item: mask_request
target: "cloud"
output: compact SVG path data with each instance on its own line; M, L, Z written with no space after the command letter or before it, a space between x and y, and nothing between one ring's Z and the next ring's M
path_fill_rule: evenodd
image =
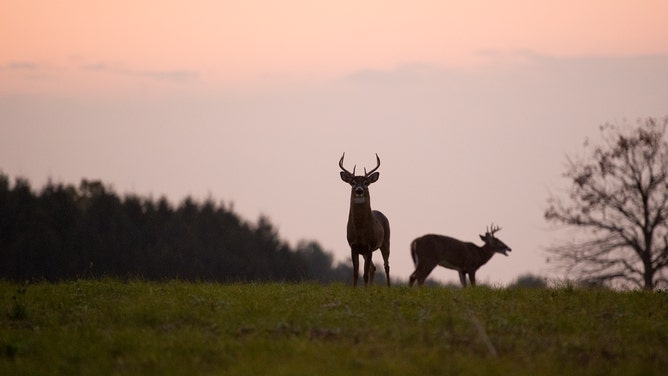
M425 83L432 83L437 80L451 79L460 75L461 73L451 69L435 65L429 64L414 63L412 64L405 64L391 70L384 70L364 69L350 73L342 78L343 82L365 85L386 86L410 86L421 85Z
M578 77L578 80L598 84L628 80L652 85L658 81L663 83L668 75L668 55L595 56L558 57L526 49L507 51L488 49L475 51L475 55L487 60L475 69L461 69L430 64L422 64L418 63L402 65L390 70L362 69L342 77L342 81L362 85L374 84L393 85L405 84L410 85L421 84L426 82L434 86L456 82L467 85L476 84L487 86L495 82L503 82L510 86L516 86L513 80L540 81L562 81L567 78Z
M484 49L480 49L473 52L474 56L483 57L493 59L521 58L532 59L552 59L554 56L547 54L543 53L530 49L516 49L508 51L497 49L489 48Z
M199 71L195 70L146 70L142 71L133 71L129 73L139 76L147 77L152 78L159 80L177 81L179 82L196 80L199 76Z
M0 65L0 69L4 70L15 71L35 71L39 69L39 65L33 62L27 61L15 61L2 65Z
M106 63L98 62L100 63L88 64L81 66L81 69L85 71L114 71L118 69L112 65Z
M105 73L135 77L142 77L149 78L161 81L184 82L197 80L199 76L199 71L195 70L155 70L147 69L143 70L128 68L120 64L105 62L96 63L83 65L79 68L84 71Z

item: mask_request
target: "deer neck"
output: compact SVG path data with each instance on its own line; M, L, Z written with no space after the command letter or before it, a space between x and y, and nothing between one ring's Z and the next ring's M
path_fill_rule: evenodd
M357 224L362 224L366 222L370 223L373 218L370 203L370 197L367 195L360 197L353 195L352 194L351 199L349 217L350 222Z
M480 265L483 265L489 261L494 254L495 252L493 248L488 244L484 244L483 246L479 248L480 250Z

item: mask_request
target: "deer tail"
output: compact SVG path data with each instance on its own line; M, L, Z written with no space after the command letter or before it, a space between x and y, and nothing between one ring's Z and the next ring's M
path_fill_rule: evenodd
M411 255L415 266L417 267L418 262L417 247L417 242L418 241L414 240L411 243Z

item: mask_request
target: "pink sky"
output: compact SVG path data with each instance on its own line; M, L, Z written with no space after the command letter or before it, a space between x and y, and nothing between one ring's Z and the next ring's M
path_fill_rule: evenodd
M513 250L508 258L496 256L479 271L479 280L505 284L526 272L555 276L545 261L544 248L560 238L542 218L547 196L565 184L561 179L566 154L577 153L585 137L596 138L599 124L668 114L668 1L177 1L53 2L8 0L0 4L0 170L9 175L27 177L38 187L50 178L68 183L97 178L111 184L118 192L157 196L166 194L174 203L189 195L233 202L237 211L250 221L265 213L278 226L281 236L293 243L301 239L315 239L344 262L350 254L345 240L349 187L339 180L337 161L345 150L348 164L372 166L375 151L381 156L380 180L371 187L372 206L389 216L393 234L391 263L393 275L405 280L413 270L407 246L413 238L431 231L473 241L493 221L505 228L498 234ZM441 280L457 281L456 272L439 269L432 274Z
M3 72L1 92L102 90L139 85L135 80L118 76L121 72L197 73L198 83L209 88L232 83L239 84L269 80L318 79L342 75L362 69L390 69L413 63L466 67L485 62L480 52L530 50L557 57L592 55L618 56L665 53L668 45L668 29L665 22L668 4L660 0L635 1L601 0L585 1L321 1L299 0L277 1L131 1L97 2L69 0L54 2L9 0L0 5L0 61L5 65L28 63L40 67L51 80L37 80L32 75ZM116 73L112 78L100 73L102 66Z

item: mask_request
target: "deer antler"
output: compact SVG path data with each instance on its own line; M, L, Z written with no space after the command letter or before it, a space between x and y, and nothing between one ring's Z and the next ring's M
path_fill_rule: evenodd
M367 177L377 170L380 166L380 160L376 152L377 165L376 167L367 173L366 170L366 168L364 168L365 173L365 177Z
M356 165L354 165L353 171L352 173L346 169L344 168L343 163L344 158L345 154L345 152L344 152L339 162L339 167L344 171L347 173L352 175L353 176L355 175L355 171Z
M488 227L487 232L487 233L492 236L497 232L503 229L498 226L494 226L493 222L491 226L491 227L491 231Z

